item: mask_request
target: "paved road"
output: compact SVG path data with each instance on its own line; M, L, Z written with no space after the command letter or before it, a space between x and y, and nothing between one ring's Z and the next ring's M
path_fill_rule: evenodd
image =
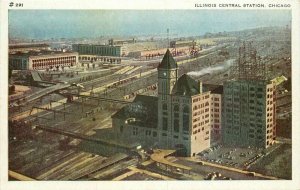
M215 172L220 172L222 175L223 176L229 177L235 180L266 180L265 178L254 176L250 176L240 173L232 171L207 165L200 165L195 162L189 161L184 158L179 158L176 162L176 163L183 164L192 168L193 168L192 171L199 174L206 176L208 173Z

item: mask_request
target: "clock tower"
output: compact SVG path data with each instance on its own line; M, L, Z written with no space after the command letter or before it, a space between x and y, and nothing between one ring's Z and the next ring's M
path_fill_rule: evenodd
M172 96L171 96L173 88L177 80L178 76L178 67L176 62L168 49L163 58L157 69L158 69L158 127L159 135L158 133L159 140L159 144L166 148L171 148L172 146L171 142L172 142L171 136L173 128L172 125Z
M169 50L170 49L168 49L163 58L161 62L158 66L158 95L159 99L164 100L166 100L168 95L171 95L172 90L177 80L178 76L178 67L176 62L172 56Z

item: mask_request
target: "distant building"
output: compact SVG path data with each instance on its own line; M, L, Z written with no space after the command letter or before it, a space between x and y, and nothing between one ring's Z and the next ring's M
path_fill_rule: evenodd
M223 111L222 129L223 135L223 142L228 145L259 147L265 148L272 144L276 136L276 122L275 85L266 81L259 81L240 80L236 81L229 81L224 84Z
M176 48L190 46L196 46L196 42L194 40L190 41L182 41L178 40L180 41L171 41L170 43L170 47L172 48Z
M70 52L47 51L46 51L29 51L31 52L21 53L20 52L9 54L9 68L15 70L40 70L51 69L56 68L57 69L65 67L69 67L76 66L78 62L78 53Z
M178 78L178 67L169 50L167 51L158 67L158 97L144 96L138 95L132 103L124 107L114 115L112 116L113 122L113 127L118 138L135 140L145 146L154 146L167 149L176 149L188 156L194 156L198 153L210 147L211 113L211 95L209 91L203 92L202 87L202 83L195 80L185 74Z
M118 45L122 45L130 43L136 43L136 39L134 38L130 39L109 39L108 42L110 46Z
M81 55L89 55L106 56L115 56L119 57L122 56L122 47L120 46L102 45L92 44L73 44L72 47L72 51L78 52L80 56Z
M39 44L33 43L31 44L10 44L9 47L9 53L19 52L30 51L48 50L50 50L50 46L47 44Z

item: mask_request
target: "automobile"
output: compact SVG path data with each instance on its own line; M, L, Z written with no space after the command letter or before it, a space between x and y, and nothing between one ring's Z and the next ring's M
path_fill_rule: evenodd
M219 178L222 176L220 172L216 172L216 176Z
M232 178L228 177L223 177L223 180L232 180Z
M204 162L201 161L197 163L200 165L205 165Z
M246 174L249 176L255 176L257 174L254 172L250 172Z

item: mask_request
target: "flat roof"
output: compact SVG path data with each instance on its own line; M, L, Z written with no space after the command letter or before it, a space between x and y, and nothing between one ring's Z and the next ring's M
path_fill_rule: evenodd
M9 57L10 56L18 56L23 57L38 56L54 55L67 54L74 53L78 53L76 52L70 52L54 51L29 51L27 52L22 52L10 53Z
M203 83L202 86L203 84L203 91L211 91L212 94L223 94L223 85L211 84L207 84Z
M77 44L73 44L71 45L85 46L95 46L108 47L121 47L123 46L115 45L110 45L96 44L84 44L81 43Z

